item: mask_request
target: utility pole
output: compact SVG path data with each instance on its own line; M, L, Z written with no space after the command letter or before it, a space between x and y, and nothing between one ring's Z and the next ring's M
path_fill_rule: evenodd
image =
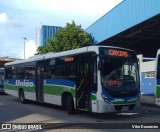
M25 41L28 39L25 37L23 37L24 41L24 60L25 58Z

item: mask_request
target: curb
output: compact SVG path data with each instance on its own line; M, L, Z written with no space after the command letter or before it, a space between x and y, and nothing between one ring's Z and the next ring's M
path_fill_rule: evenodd
M140 103L140 105L145 106L156 108L159 108L160 110L160 106L154 104L148 103Z

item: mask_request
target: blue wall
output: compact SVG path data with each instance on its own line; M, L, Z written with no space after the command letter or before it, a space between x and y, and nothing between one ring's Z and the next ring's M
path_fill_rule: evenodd
M145 78L145 72L141 72L141 93L145 95L154 95L155 87L155 78Z
M43 46L47 44L46 41L46 39L48 39L52 38L55 33L60 29L63 27L51 26L42 25L40 32L41 34L41 46Z
M160 0L124 0L124 1L114 8L109 12L102 17L86 29L87 32L92 35L92 36L96 42L97 43L98 43L119 33L127 29L144 21L160 13Z

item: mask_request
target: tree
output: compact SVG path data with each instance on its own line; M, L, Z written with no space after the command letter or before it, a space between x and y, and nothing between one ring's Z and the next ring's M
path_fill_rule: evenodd
M59 52L73 49L83 47L88 46L93 44L92 40L89 34L82 29L80 25L78 26L76 25L74 21L73 20L71 24L67 23L66 26L58 31L57 32L52 38L47 40L47 45L45 46L38 47L37 52L37 54L43 54L49 52Z

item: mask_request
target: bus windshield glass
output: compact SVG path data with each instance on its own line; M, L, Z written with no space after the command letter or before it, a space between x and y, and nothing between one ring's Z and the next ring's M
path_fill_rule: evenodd
M0 80L4 80L4 69L0 69Z
M121 50L120 52L116 54L112 53L114 55L106 55L102 54L103 56L103 67L101 71L101 73L102 87L111 95L115 97L129 96L136 96L134 95L138 94L139 84L138 79L139 81L138 72L138 64L137 59L134 58L136 57L131 58L133 55L129 53L131 52Z

